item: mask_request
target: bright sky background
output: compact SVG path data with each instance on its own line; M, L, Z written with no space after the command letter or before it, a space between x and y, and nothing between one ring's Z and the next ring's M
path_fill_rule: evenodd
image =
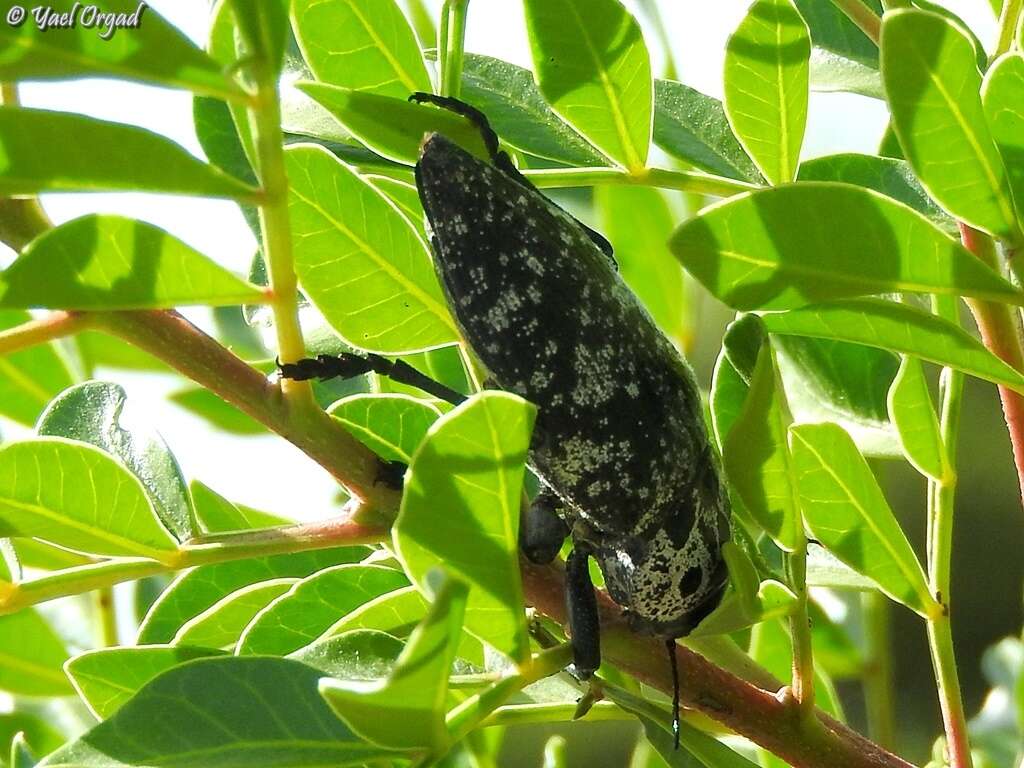
M318 518L330 514L335 485L325 473L281 438L233 438L211 431L204 422L162 399L163 395L179 385L166 379L117 371L105 374L127 388L130 402L140 404L177 455L187 477L201 479L235 501L300 519ZM234 204L224 201L145 194L64 194L43 196L44 207L57 224L90 212L115 213L140 218L162 227L225 266L245 274L256 244ZM84 80L66 83L27 84L20 91L25 106L74 111L104 119L139 125L170 137L202 158L191 120L191 94L114 81ZM682 81L720 98L725 41L744 14L750 0L662 0L663 12ZM885 109L879 101L846 94L812 94L810 119L804 154L809 157L839 151L872 152L884 127ZM520 0L472 0L466 49L530 66ZM150 5L202 46L207 28L208 0L151 0ZM996 26L986 0L956 0L944 3L967 21L987 45L994 38ZM5 423L3 431L11 436L25 432ZM201 311L188 314L202 323L207 315ZM0 248L0 267L11 257ZM655 72L660 68L661 53L655 52ZM657 41L648 35L648 45L653 51Z

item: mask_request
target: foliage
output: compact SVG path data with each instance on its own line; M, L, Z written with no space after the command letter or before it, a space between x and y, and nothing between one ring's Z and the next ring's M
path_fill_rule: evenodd
M893 732L887 644L890 606L907 608L927 629L946 734L936 743L936 765L1019 764L1024 696L1021 642L1008 639L985 658L994 691L967 727L950 630L950 574L959 418L965 376L998 386L1017 455L1024 456L1024 362L1019 327L1024 229L1024 74L1020 0L1005 0L996 49L987 52L954 13L935 4L852 0L754 0L726 44L722 101L654 72L651 53L670 38L654 0L523 0L532 69L462 50L467 14L486 11L481 0L446 0L436 20L420 0L221 0L213 5L205 51L148 8L141 26L103 40L91 28L39 30L33 18L1 27L0 237L18 256L0 275L0 415L36 431L0 445L0 687L15 703L0 719L0 762L58 767L144 766L497 765L505 727L586 719L640 721L634 766L907 765L849 732L834 681L855 678L865 684L873 737ZM621 273L673 344L690 351L704 293L739 313L723 338L708 396L710 421L734 508L728 595L680 650L686 716L674 749L661 645L633 635L607 604L605 665L591 688L568 675L561 570L519 562L517 535L521 503L537 486L527 464L535 407L512 394L481 390L482 370L461 337L436 276L412 172L424 134L437 131L486 158L479 130L465 117L406 100L416 90L461 97L484 112L526 177L540 188L593 187L593 219L617 249ZM238 440L274 432L337 477L348 500L330 521L291 525L296 509L267 512L236 504L180 470L174 451L115 380L126 370L172 372L181 379L172 399ZM151 223L97 212L53 226L33 195L57 191L155 192L234 200L255 231L259 252L246 278ZM155 132L78 115L18 106L16 82L101 76L190 91L204 161ZM886 156L844 153L807 160L801 151L814 91L848 91L884 101L892 121ZM272 362L353 350L390 355L471 396L455 409L416 389L368 377L332 385L277 380ZM922 562L866 456L907 461L928 482L928 549ZM45 603L94 591L87 615L104 641L86 648ZM133 642L119 644L117 627L129 624L110 588L132 581L141 610ZM218 307L210 337L173 311L184 306ZM401 494L381 480L382 462L407 465ZM859 605L875 610L842 618L823 609L836 601ZM565 742L551 739L543 764L567 765ZM77 731L66 725L84 706L98 723ZM974 313L981 334L961 326L962 304ZM287 482L270 470L253 483Z

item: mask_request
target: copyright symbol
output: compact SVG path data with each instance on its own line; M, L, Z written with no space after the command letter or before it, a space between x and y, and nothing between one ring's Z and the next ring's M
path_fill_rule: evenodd
M13 27L20 26L24 21L26 17L26 13L24 8L15 4L8 11L6 15L6 20L9 25Z

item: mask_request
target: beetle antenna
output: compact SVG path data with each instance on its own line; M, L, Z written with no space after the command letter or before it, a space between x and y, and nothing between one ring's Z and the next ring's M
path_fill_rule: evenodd
M680 744L680 684L678 670L678 665L676 651L676 642L674 638L671 638L666 641L666 648L668 652L673 683L672 718L672 729L674 740L674 749L678 751Z

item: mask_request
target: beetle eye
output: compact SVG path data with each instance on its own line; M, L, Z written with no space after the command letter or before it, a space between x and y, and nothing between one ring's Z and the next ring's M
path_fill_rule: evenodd
M698 590L701 585L703 577L703 572L700 566L692 566L685 571L678 584L679 591L681 595L686 596L693 594Z

